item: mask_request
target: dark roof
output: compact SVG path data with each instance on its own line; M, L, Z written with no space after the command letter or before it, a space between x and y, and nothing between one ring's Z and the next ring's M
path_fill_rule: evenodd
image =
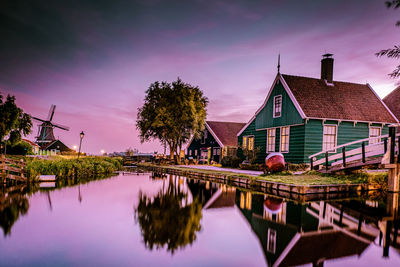
M228 122L206 121L207 124L222 143L225 146L237 146L237 134L246 124L244 123Z
M233 207L235 203L236 192L234 191L230 191L226 192L222 192L213 202L208 205L207 209L209 209Z
M48 144L43 150L49 150L54 149L62 151L60 152L67 151L72 151L71 149L67 147L64 143L59 140L57 140L53 141L54 142Z
M35 143L27 139L22 139L22 141L27 143L31 145L31 146L38 147L40 146Z
M360 255L369 245L369 243L363 242L351 236L339 231L331 231L329 232L319 232L309 235L303 235L290 250L283 260L280 262L280 266L292 266L303 265L311 263L317 263L321 260L335 259L353 255Z
M397 118L400 118L400 86L395 89L388 95L383 99L384 102L392 112Z
M324 80L312 78L288 75L282 74L283 77L306 116L312 118L321 118L345 120L357 121L384 122L393 123L397 121L390 113L379 98L367 84L360 84L345 82L333 81L334 86L328 86Z

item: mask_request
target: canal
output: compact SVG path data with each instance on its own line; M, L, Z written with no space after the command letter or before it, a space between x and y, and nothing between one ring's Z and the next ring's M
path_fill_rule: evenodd
M364 198L329 201L298 202L214 183L170 175L158 175L150 173L126 174L80 184L72 184L62 187L44 183L40 189L29 189L22 186L0 190L0 226L2 230L0 241L0 266L291 266L295 265L324 266L400 266L400 247L398 207L399 202L398 195L384 195L377 193Z

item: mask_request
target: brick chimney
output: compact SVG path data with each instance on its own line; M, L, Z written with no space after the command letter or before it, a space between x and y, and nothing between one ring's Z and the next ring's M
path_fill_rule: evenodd
M321 79L327 81L327 83L333 83L333 67L334 59L332 58L333 54L325 54L324 53L323 58L321 61Z

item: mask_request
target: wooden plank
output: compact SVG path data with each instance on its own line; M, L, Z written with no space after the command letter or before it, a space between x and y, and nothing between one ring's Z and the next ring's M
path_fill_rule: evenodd
M359 143L368 141L369 142L373 140L387 138L388 136L388 134L384 135L382 135L377 137L367 138L354 141L337 146L329 150L336 150L343 147L353 145ZM326 152L327 151L322 151L320 152L319 152L309 156L309 158L317 156Z
M366 163L363 165L368 165L368 158L375 156L383 155L383 149L381 150L373 151L366 153ZM356 155L348 158L346 159L347 163L349 163L350 165L351 162L358 161L362 159L362 155L360 154L361 155ZM340 161L333 162L331 165L333 166L337 165L342 164L342 160L338 160ZM382 159L382 157L379 158Z
M5 169L6 171L10 171L19 173L23 172L23 169L16 167L7 166L6 164Z

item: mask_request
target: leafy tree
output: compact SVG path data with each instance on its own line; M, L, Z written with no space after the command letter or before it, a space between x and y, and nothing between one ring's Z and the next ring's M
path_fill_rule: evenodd
M189 84L184 83L179 77L177 80L171 83L163 82L155 82L151 84L147 91L143 106L138 109L136 126L140 133L139 135L141 142L157 139L167 144L170 150L170 155L172 159L175 153L178 158L182 146L193 134L197 139L203 130L206 116L206 108L208 100L200 89Z
M7 154L14 155L31 155L33 154L33 150L31 145L23 141L20 141L16 143L7 148Z
M384 49L376 53L375 55L379 57L386 56L389 58L399 59L400 57L400 46L395 44L394 48L392 48ZM400 6L400 0L390 0L392 1L387 1L385 2L388 9L389 8L398 9ZM395 78L400 77L400 65L398 65L393 72L389 74L390 77ZM400 26L400 20L396 22L396 26Z
M200 221L202 216L201 212L202 206L196 197L190 204L188 193L182 191L178 183L174 183L171 178L168 184L167 190L160 190L156 196L147 196L140 193L138 206L135 210L135 220L139 223L145 246L151 250L154 248L158 249L167 246L167 250L173 254L178 248L182 248L189 244L192 244L197 238L196 234L201 228Z
M13 144L17 143L21 139L21 135L27 135L31 132L32 124L31 118L29 114L22 112L24 111L15 104L15 96L8 95L5 101L3 101L3 97L0 93L0 143L3 143L4 139L8 136L8 143Z

